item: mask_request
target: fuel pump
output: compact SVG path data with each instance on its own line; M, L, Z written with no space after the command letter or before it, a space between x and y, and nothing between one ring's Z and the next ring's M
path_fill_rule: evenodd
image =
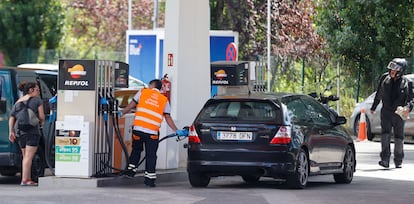
M116 109L114 104L117 104L113 97L113 93L117 84L124 86L127 85L128 77L128 65L121 62L102 60L65 60L63 59L59 61L59 78L57 104L57 110L55 138L55 175L58 177L95 177L110 176L116 172L113 164L115 160L113 157L114 153L113 146L116 142L123 142L121 138L116 141L114 135L117 131L116 117L114 113Z
M59 60L59 75L57 96L54 100L56 101L56 114L51 114L51 122L55 120L54 124L56 131L52 131L55 135L55 170L54 172L56 177L96 177L113 176L123 171L129 162L127 161L129 157L124 140L127 136L122 137L120 131L118 113L118 102L114 97L114 91L117 83L123 86L128 79L129 73L124 68L129 66L124 63L102 60ZM172 135L166 135L165 139L176 135ZM122 149L124 157L122 159L121 149ZM126 159L125 163L119 162ZM120 145L122 148L114 147Z

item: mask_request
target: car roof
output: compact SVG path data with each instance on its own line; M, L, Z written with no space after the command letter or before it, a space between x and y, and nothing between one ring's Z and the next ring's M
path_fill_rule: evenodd
M414 74L406 74L408 75L403 75L406 77L410 79L410 80L414 80Z
M0 67L0 69L7 70L12 70L21 73L28 73L32 72L40 74L57 75L58 73L57 71L46 69L27 68L16 67L5 66L3 66L5 67Z
M301 95L305 95L303 94L292 93L280 92L276 92L278 93L272 92L253 92L255 93L245 94L225 95L218 95L213 98L214 99L249 99L268 100L276 100L280 99L284 97L290 96Z
M52 64L32 63L34 64L21 64L17 66L18 68L25 69L43 70L58 71L58 65Z

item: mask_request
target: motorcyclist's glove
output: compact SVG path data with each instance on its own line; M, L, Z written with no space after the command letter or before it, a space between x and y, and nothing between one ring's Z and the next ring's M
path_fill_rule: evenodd
M182 129L183 130L178 129L177 131L176 129L176 134L180 136L188 136L188 132L189 134L188 130Z

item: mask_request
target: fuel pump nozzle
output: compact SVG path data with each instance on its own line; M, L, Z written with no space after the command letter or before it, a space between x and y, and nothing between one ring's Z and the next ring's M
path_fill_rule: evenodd
M103 118L106 123L108 120L108 100L104 97L100 96L100 104L102 109L101 110L103 114Z

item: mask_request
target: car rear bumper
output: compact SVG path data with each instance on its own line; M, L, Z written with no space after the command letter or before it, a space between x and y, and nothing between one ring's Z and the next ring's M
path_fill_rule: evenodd
M282 178L287 174L289 174L293 172L295 168L295 153L275 151L241 151L237 152L233 151L213 151L199 151L189 152L189 155L187 165L187 171L190 172L204 173L211 176L240 175L259 175L267 177Z

